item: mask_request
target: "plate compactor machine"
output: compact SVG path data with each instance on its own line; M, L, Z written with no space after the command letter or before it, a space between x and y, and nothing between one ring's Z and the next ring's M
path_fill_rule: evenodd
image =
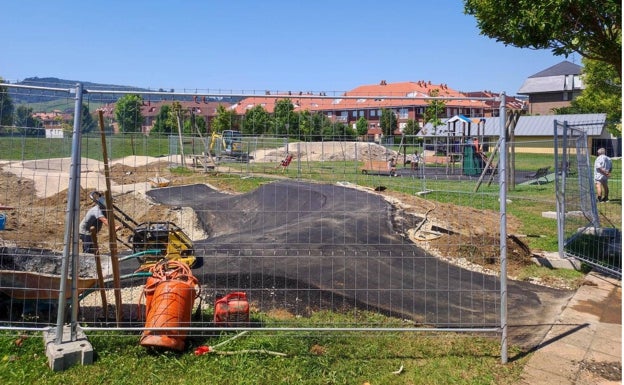
M133 232L126 242L120 239L117 240L132 250L133 254L141 264L140 269L147 269L163 259L185 263L191 268L195 268L201 266L201 258L196 257L192 241L184 231L178 226L172 222L166 221L159 221L138 223L113 203L113 214L116 220L120 222L124 227L129 229ZM106 207L102 201L98 199L102 194L98 192L93 192L88 196L106 213Z

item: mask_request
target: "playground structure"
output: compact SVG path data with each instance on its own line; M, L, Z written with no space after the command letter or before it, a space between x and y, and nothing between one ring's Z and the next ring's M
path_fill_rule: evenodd
M454 166L455 162L459 161L461 165L462 173L467 176L475 176L486 173L493 173L496 167L487 157L485 154L488 148L483 146L485 130L485 118L471 119L462 115L456 115L447 121L446 154L449 158L447 165L447 169ZM473 126L477 131L473 132Z
M462 175L475 176L488 174L495 175L497 164L492 162L493 156L488 159L486 154L489 149L485 135L486 118L479 118L471 119L462 115L457 115L447 120L445 129L440 129L438 133L446 133L446 135L439 135L431 139L431 142L424 144L423 150L421 154L408 155L407 145L405 143L405 135L400 141L398 153L404 157L404 164L412 163L412 159L415 155L418 164L427 164L442 165L446 167L446 174L454 174L456 169L461 168ZM492 155L496 155L498 149L494 148ZM416 164L410 168L418 168Z

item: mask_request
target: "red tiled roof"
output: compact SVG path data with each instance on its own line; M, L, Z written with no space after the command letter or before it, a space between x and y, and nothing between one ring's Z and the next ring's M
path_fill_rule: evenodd
M427 97L432 90L439 90L438 97L466 97L461 92L454 90L443 84L434 84L425 81L390 83L382 82L375 85L365 85L357 87L341 96L327 97L322 95L298 94L281 94L268 96L247 97L233 107L237 114L241 115L256 105L261 105L267 112L272 113L276 102L281 99L290 99L295 107L295 111L321 111L393 108L421 106L426 107L428 103ZM446 107L456 107L483 108L487 106L485 102L476 100L446 100Z
M197 101L177 101L185 111L193 109L193 111L196 115L209 116L216 116L216 111L219 105L223 105L227 108L231 107L229 103L209 101L205 99L198 98ZM142 117L156 117L161 109L164 105L172 105L174 101L144 101L141 110ZM108 104L102 107L105 117L113 117L115 104Z

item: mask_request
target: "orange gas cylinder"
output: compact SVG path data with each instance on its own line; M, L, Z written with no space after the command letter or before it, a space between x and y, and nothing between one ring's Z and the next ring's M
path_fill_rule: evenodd
M215 302L214 321L215 325L224 325L229 327L238 326L245 326L245 324L249 322L249 305L246 294L243 292L232 292L221 298Z

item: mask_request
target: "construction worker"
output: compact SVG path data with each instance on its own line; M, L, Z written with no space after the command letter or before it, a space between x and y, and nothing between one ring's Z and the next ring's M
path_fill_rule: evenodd
M96 203L93 207L88 210L85 216L82 220L79 227L79 236L82 242L83 242L82 249L84 253L88 253L95 254L96 252L90 229L93 227L96 229L96 233L99 232L103 225L108 225L108 221L103 211L106 209L106 205L105 198L101 192L94 191L89 195ZM119 231L123 227L119 225L115 227L115 231Z

